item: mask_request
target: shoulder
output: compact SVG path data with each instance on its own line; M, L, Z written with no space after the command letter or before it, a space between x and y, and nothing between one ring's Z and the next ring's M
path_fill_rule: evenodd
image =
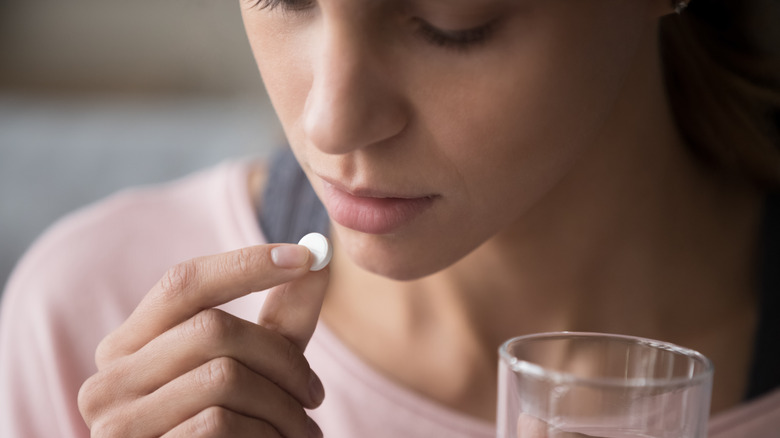
M246 186L249 163L227 163L165 184L128 189L64 217L47 230L32 246L18 264L8 283L3 307L11 307L17 312L52 313L47 316L71 321L85 318L79 312L90 311L90 321L106 319L103 323L110 326L118 324L169 266L192 257L226 250L261 238L258 230L253 234L250 228L254 218ZM3 319L8 319L8 312L4 312Z
M169 183L125 190L64 217L48 229L31 247L19 262L8 282L0 311L0 380L4 390L0 397L0 434L35 436L85 436L86 432L75 404L79 386L94 370L93 356L97 345L103 337L123 322L150 288L170 266L190 258L257 243L262 240L247 187L250 162L224 164ZM38 411L58 419L56 423L35 421Z

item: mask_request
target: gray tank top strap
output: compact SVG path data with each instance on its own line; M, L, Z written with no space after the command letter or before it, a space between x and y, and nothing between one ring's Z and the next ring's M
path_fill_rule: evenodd
M285 147L275 153L271 158L268 177L260 202L255 203L259 206L258 216L261 228L269 243L297 243L301 237L310 232L318 232L328 236L329 230L329 220L326 210L318 198L290 149Z

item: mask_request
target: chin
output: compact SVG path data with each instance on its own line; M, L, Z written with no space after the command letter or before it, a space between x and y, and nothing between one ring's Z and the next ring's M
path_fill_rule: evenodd
M451 266L471 251L452 248L424 239L394 235L372 235L360 233L349 230L339 230L337 234L343 251L354 264L367 271L386 278L398 281L413 281L434 274Z
M363 269L374 274L393 280L400 281L413 281L433 274L447 267L445 266L438 268L429 268L416 263L412 263L401 261L398 263L392 263L383 262L377 263L377 259L363 257L352 258L353 262Z

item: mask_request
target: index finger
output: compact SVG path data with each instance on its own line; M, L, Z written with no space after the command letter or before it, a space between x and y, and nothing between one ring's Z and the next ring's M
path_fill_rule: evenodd
M250 293L267 289L303 276L308 273L312 258L308 249L299 245L275 245L254 246L220 254L196 258L179 264L169 269L147 294L126 321L100 344L95 358L100 368L102 361L134 352L159 335L203 310L223 304ZM275 262L271 251L277 256Z

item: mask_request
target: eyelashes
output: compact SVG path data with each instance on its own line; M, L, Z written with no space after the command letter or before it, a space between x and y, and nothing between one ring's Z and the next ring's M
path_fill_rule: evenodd
M494 31L496 20L493 20L485 24L473 28L462 30L444 30L437 28L421 19L417 19L417 31L424 39L433 44L445 48L464 50L483 43L487 41Z
M271 10L276 8L281 2L281 0L255 0L253 5L251 7L263 10L261 9L267 9Z
M277 7L281 7L286 10L291 11L301 11L309 8L313 6L314 0L252 0L254 3L253 7L263 10L266 9L270 11L276 9Z
M473 28L461 30L448 30L440 29L420 18L413 18L416 25L416 33L429 43L442 48L462 51L480 45L489 39L495 29L497 20L492 20L485 24ZM302 12L314 6L317 0L249 0L254 3L251 7L271 11L280 8L288 12Z

